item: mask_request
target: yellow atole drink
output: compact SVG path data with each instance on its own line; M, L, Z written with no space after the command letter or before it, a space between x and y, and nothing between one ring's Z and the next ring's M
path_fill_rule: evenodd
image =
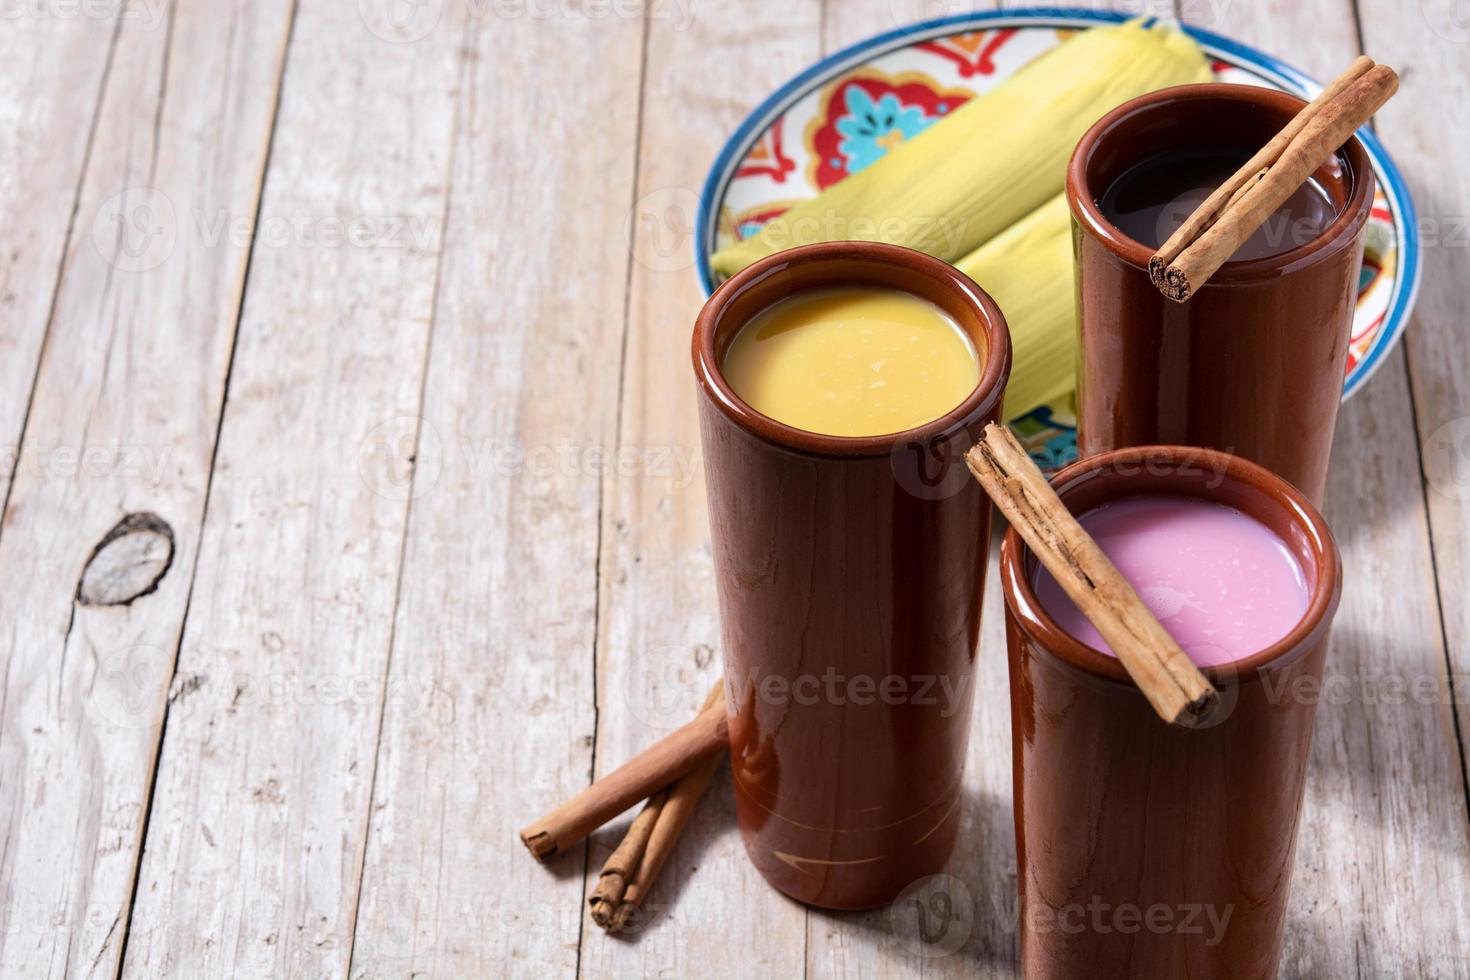
M904 291L854 286L816 289L786 297L755 316L736 334L722 360L723 374L735 393L755 410L789 426L821 434L850 437L889 434L923 425L952 411L974 390L980 378L981 362L967 333L934 303Z

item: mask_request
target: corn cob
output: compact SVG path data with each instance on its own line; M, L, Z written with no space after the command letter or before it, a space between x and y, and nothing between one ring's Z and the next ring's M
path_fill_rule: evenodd
M1139 20L1086 30L1035 59L989 93L978 96L872 164L767 223L757 236L719 251L711 260L718 278L728 277L761 257L796 245L835 240L880 240L921 250L953 263L1046 202L1062 188L1067 160L1080 137L1099 116L1130 98L1166 86L1209 79L1210 71L1201 50L1189 37L1169 26L1146 27Z
M995 301L1006 317L1012 340L1012 370L1005 394L1005 413L1014 419L1073 390L1077 339L1070 212L1064 194L1059 194L954 265L977 282Z

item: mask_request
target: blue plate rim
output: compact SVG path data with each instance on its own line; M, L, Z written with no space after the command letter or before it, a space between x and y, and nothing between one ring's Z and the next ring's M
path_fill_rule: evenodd
M966 26L1025 26L1084 27L1128 21L1135 16L1124 12L1050 6L1041 6L961 14L929 20L890 30L853 44L819 60L786 82L751 111L721 149L703 182L696 214L694 241L697 274L706 297L713 293L714 285L709 259L713 247L718 189L728 183L731 167L744 157L767 121L806 91L815 79L828 76L845 62L870 59L870 52L924 39L921 35L940 36ZM1419 290L1422 273L1417 214L1404 177L1372 130L1365 128L1359 132L1394 217L1401 273L1396 277L1380 337L1345 381L1344 400L1357 392L1400 341ZM1232 62L1237 67L1300 94L1316 94L1322 87L1315 79L1280 60L1243 43L1205 29L1179 25L1210 54Z

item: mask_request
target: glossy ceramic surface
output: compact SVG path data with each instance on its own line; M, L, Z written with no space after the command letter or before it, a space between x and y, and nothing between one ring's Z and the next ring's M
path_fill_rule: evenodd
M1189 732L1164 725L1116 661L1063 633L1037 601L1028 576L1033 559L1014 531L1008 532L1000 556L1011 686L1014 796L1023 976L1031 980L1060 980L1086 976L1197 977L1203 980L1265 980L1276 975L1316 704L1331 622L1341 594L1341 564L1329 526L1302 494L1259 466L1219 453L1180 447L1145 447L1092 456L1063 470L1054 485L1074 514L1132 494L1187 494L1237 508L1265 523L1293 549L1307 574L1312 593L1304 619L1281 641L1251 657L1205 671L1221 692L1221 706L1210 726Z
M1323 233L1292 249L1266 258L1227 262L1182 305L1166 299L1150 280L1146 266L1154 250L1124 235L1110 223L1096 202L1115 180L1136 163L1178 147L1203 148L1260 145L1287 123L1305 103L1293 96L1252 86L1211 84L1178 87L1136 98L1105 115L1080 140L1067 172L1067 197L1073 216L1081 345L1078 378L1078 448L1083 456L1128 445L1169 444L1203 446L1231 452L1263 465L1321 503L1340 398L1339 381L1348 354L1357 280L1371 203L1367 152L1355 138L1314 176L1339 208L1337 218Z
M771 884L801 901L840 909L889 903L909 882L940 869L955 842L990 528L991 506L964 466L963 455L988 421L998 420L1010 362L1009 336L1000 312L979 287L951 267L920 253L885 245L841 242L795 249L763 259L722 285L696 321L693 349L721 620L733 772L740 828L751 859ZM735 395L719 371L724 347L751 316L797 290L858 283L906 290L940 305L970 336L983 361L980 384L959 407L936 421L895 435L841 438L790 428L755 412Z

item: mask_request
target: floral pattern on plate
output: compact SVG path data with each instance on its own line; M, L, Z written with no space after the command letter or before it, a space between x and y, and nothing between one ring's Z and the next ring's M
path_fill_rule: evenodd
M760 106L733 136L710 174L700 206L696 259L707 292L713 288L707 259L719 248L757 233L764 222L874 162L971 98L999 84L1025 64L1088 25L1126 20L1120 13L1050 8L977 13L908 27L860 43L827 58L798 76ZM1371 134L1364 134L1377 179L1347 365L1345 397L1362 384L1403 332L1418 284L1418 241L1412 205L1400 174ZM1210 56L1217 80L1271 86L1309 97L1321 88L1301 72L1243 45L1209 32L1190 30ZM1075 416L1070 396L1013 421L1033 455L1046 466L1060 466L1075 457Z

